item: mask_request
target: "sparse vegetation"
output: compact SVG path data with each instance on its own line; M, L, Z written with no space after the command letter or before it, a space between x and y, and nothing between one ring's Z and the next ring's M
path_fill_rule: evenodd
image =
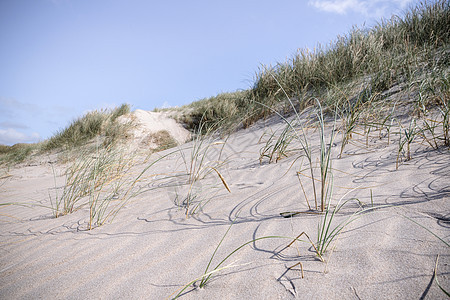
M404 153L405 157L406 162L407 161L411 160L411 145L415 138L417 134L416 120L413 118L410 122L408 129L404 129L400 124L399 141L399 145L398 149L396 165L396 169L398 169L401 154ZM406 150L405 148L406 145Z
M55 190L53 194L49 193L52 212L55 218L57 218L83 208L87 207L89 211L89 220L86 228L90 230L112 220L131 198L142 192L136 185L141 179L143 175L155 164L165 156L156 159L137 173L131 169L136 165L134 157L130 157L126 152L116 148L97 148L97 152L91 152L81 153L69 167L65 171L65 181L61 192L59 192L56 183L57 174L54 174L55 178Z
M200 127L193 141L192 148L188 150L188 157L184 154L183 149L180 149L180 153L186 170L188 189L187 194L181 204L185 209L187 218L198 210L202 205L202 200L197 198L201 197L196 189L196 184L202 179L212 173L217 175L225 189L229 192L231 191L225 179L219 170L226 162L226 158L222 157L222 153L226 142L219 141L215 141L212 132L208 132L207 134L202 134L202 127Z
M269 136L268 137L260 151L260 156L259 160L261 165L265 157L269 160L269 163L273 162L277 162L284 157L288 156L290 152L294 151L293 149L289 149L292 141L294 140L295 136L292 132L291 126L285 126L277 138L277 132L266 133L262 136L260 140L264 139L265 136Z

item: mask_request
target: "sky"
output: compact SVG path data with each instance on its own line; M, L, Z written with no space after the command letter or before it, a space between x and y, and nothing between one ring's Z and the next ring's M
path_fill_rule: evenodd
M197 0L0 0L0 144L9 145L42 141L69 125L75 119L94 109L112 108L126 102L134 109L152 110L158 108L183 105L224 92L232 92L252 87L255 73L263 65L273 65L284 62L297 53L298 49L314 49L318 44L327 45L338 36L348 33L354 25L369 28L384 18L390 18L393 14L400 15L410 6L420 2L415 0L270 0L229 0L225 1Z

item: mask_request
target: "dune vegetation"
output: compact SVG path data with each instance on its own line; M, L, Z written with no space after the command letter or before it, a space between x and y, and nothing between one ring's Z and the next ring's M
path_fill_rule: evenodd
M96 137L101 137L103 141L103 146L106 148L118 141L125 138L127 131L131 125L118 122L117 118L130 112L130 105L126 104L122 105L113 109L106 109L93 111L71 122L71 124L65 128L58 131L49 139L39 143L29 144L24 143L18 144L12 146L0 145L0 163L18 163L23 161L32 154L43 154L52 150L69 150L84 145Z
M288 61L271 66L262 65L256 73L253 87L247 90L220 94L214 97L198 101L181 108L182 113L180 118L190 128L199 128L201 122L204 128L217 127L232 129L247 127L256 121L273 114L272 107L284 113L293 112L288 100L292 100L298 111L316 102L311 99L318 99L321 105L328 111L347 109L348 100L359 97L364 102L372 98L380 102L389 95L384 92L395 86L411 94L410 100L416 114L425 113L430 106L443 105L437 94L449 96L449 65L450 61L449 36L450 13L448 1L438 1L431 5L421 4L405 12L404 16L394 16L388 20L383 20L372 28L364 28L354 27L348 34L338 37L328 45L318 45L314 50L302 49ZM281 91L282 86L288 97Z
M341 112L340 116L352 122L356 122L365 106L363 104L369 102L373 106L381 105L388 106L383 101L390 96L389 90L395 87L395 93L403 92L408 95L403 104L408 104L411 109L410 114L426 115L430 108L437 108L448 114L448 102L450 85L449 70L450 55L449 40L450 14L448 1L441 0L431 4L421 4L406 11L403 16L394 16L390 19L380 21L376 26L369 28L354 27L349 33L338 37L328 45L319 45L313 50L301 49L290 59L272 66L263 65L256 71L253 86L246 90L224 93L192 103L182 107L168 109L173 111L176 119L193 132L210 132L215 128L224 133L247 127L260 119L278 112L287 115L318 103L323 107L325 112L337 111ZM97 136L104 136L106 146L122 137L126 136L127 127L116 123L117 117L130 112L130 105L124 104L112 110L93 111L74 121L67 127L57 132L49 139L37 144L20 144L12 146L0 146L0 162L20 162L32 153L40 153L55 149L68 149L82 145Z

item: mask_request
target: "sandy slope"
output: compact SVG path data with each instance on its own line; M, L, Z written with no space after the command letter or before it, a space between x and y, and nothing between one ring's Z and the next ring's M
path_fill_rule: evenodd
M154 112L137 109L131 113L120 117L118 121L126 123L132 121L135 126L131 129L131 135L133 139L133 143L137 147L146 147L150 149L157 149L161 146L158 140L158 134L165 132L179 144L181 145L190 140L191 136L190 132L172 118L165 112Z
M229 194L215 175L211 174L196 185L197 196L205 203L202 211L187 220L180 204L187 192L186 177L173 177L157 182L149 175L139 184L143 187L158 187L136 197L122 209L112 223L86 232L87 209L55 219L48 208L38 206L28 207L13 205L0 207L0 299L56 298L77 299L164 299L198 276L202 274L215 248L233 220L236 220L218 252L214 264L240 245L257 237L273 235L295 236L304 231L315 241L317 236L318 215L302 215L292 218L280 218L279 212L308 209L296 173L301 165L294 155L272 164L259 164L260 137L267 129L275 130L284 125L275 118L234 134L227 139L222 158L226 158L227 164L219 169L232 190ZM436 257L439 253L438 280L449 289L450 260L448 247L428 232L401 215L409 216L449 242L450 180L450 155L448 149L432 150L418 143L413 146L413 159L395 170L396 143L373 137L368 148L349 144L342 159L333 159L334 187L333 204L345 195L345 200L355 197L369 205L371 189L375 206L392 205L363 215L347 226L325 256L327 263L319 261L308 243L282 250L290 241L282 239L266 239L249 244L230 258L225 265L236 265L218 273L205 289L188 288L181 299L420 299L446 299L432 279ZM55 186L51 164L13 168L0 184L0 201L49 205L48 191ZM193 143L182 145L181 150L164 157L148 174L181 175L185 170L181 153L188 157ZM335 218L336 224L347 219L358 207L348 204ZM317 150L318 132L312 129L307 132L311 143ZM304 186L310 201L314 199L310 182L304 177ZM305 278L301 278L300 268L287 269L299 261L303 263ZM220 145L210 152L210 159L215 161L220 152ZM334 149L334 158L339 151L340 139L338 135ZM171 149L154 155L151 159L175 151ZM136 172L146 166L149 162L136 166ZM318 155L316 150L312 153L316 162ZM64 166L56 166L58 173ZM64 182L58 178L58 187Z

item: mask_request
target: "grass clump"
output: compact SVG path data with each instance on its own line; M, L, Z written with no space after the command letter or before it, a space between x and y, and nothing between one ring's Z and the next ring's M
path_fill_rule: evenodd
M69 126L58 132L53 136L47 140L42 142L29 144L25 143L16 144L12 146L0 145L0 164L13 164L22 162L34 153L41 154L56 149L70 150L82 146L90 141L95 137L102 136L105 148L126 137L128 129L131 127L132 123L123 123L116 120L121 116L130 113L130 106L127 104L123 104L116 108L108 110L93 111L88 113L82 117L73 121Z
M222 157L223 151L227 141L218 141L214 139L214 132L208 132L202 135L202 126L195 135L192 146L188 151L187 155L180 148L180 153L186 170L188 190L187 194L182 204L186 211L186 218L196 213L197 210L202 207L202 202L199 198L199 189L196 188L200 180L211 174L217 175L224 188L231 193L231 191L224 177L220 171L220 168L226 164L226 159Z
M302 94L305 89L315 89L326 88L353 80L363 76L369 76L372 93L386 90L395 82L409 75L413 76L422 61L427 62L427 58L422 54L432 52L440 47L449 43L449 34L450 14L448 1L438 1L431 5L421 4L407 12L403 18L394 17L387 21L383 21L371 29L363 29L355 28L346 35L339 37L327 47L318 46L314 51L302 50L289 61L274 67L271 72L291 97ZM275 97L279 93L279 87L270 74L263 69L258 75L253 92L259 98Z
M20 143L12 146L0 145L0 164L7 163L18 163L22 162L34 152L39 150L42 144L36 143L30 144L24 143Z
M119 107L111 110L98 110L87 113L86 115L74 121L66 128L58 132L46 142L43 147L44 150L49 150L62 148L69 149L83 145L95 137L103 135L105 138L105 143L108 145L116 141L125 135L128 128L127 124L122 124L117 121L117 118L130 112L130 106L127 104L123 104Z
M167 154L156 159L137 173L132 169L136 164L134 155L130 157L128 153L116 147L112 147L106 148L98 147L96 152L89 151L80 155L66 170L64 174L65 181L60 194L56 185L56 173L55 176L55 192L53 198L49 193L51 206L54 217L57 218L81 209L88 208L89 219L86 229L90 230L113 220L118 213L131 199L139 194L148 190L143 190L136 185L142 180L145 173L160 160L171 153Z
M230 93L223 93L213 97L194 102L181 108L182 113L178 120L183 122L189 130L196 132L204 133L214 131L220 127L224 127L232 129L236 129L236 123L246 122L246 115L250 113L250 108L247 104L251 102L249 91L238 91Z
M157 152L172 148L177 146L178 142L173 138L167 130L162 130L153 134L150 138L150 142L151 142L157 145L157 148L153 150L153 152Z
M268 159L270 163L274 161L277 162L284 157L288 156L290 152L295 151L292 149L290 149L291 142L294 140L295 136L292 132L290 127L286 126L282 131L277 138L277 132L268 133L264 133L259 140L262 140L267 134L268 137L260 151L260 156L259 160L262 165L264 158Z
M70 164L64 173L65 179L64 185L60 194L56 193L55 198L51 200L54 216L57 218L64 215L69 214L89 204L90 212L90 220L97 216L100 221L99 211L105 211L110 201L105 200L101 205L99 199L102 193L109 189L110 195L105 197L106 200L109 196L111 199L119 194L119 189L121 185L121 181L130 170L132 163L131 159L125 158L124 154L116 149L101 149L99 147L95 153L83 153ZM91 221L88 228L92 229L92 223Z
M398 169L401 154L404 153L405 157L406 162L407 161L411 160L411 145L415 138L417 134L417 129L416 122L415 118L410 121L409 127L406 129L400 128L403 129L403 135L401 130L400 134L398 150L396 162L396 169Z

